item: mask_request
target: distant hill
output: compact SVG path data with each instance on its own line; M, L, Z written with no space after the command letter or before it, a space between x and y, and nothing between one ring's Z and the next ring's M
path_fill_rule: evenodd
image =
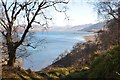
M49 27L48 29L44 29L46 28L39 25L32 25L33 27L29 30L34 32L43 31L47 31L45 30L52 31L58 31L63 32L61 31L65 32L63 31L68 32L73 32L86 31L90 32L97 31L103 28L104 24L103 22L98 22L100 23L92 24L87 24L81 25L69 26L65 26L63 27L59 26ZM25 29L26 25L24 24L20 25L16 25L19 27L16 27L16 30L19 32L23 32ZM4 30L0 28L0 31Z
M85 31L91 31L89 32L93 31L97 31L103 28L105 23L104 22L101 22L94 24L88 27L86 27L80 30Z
M53 27L48 31L66 31L64 32L68 31L66 32L72 32L85 31L92 32L97 31L103 28L104 24L104 22L98 22L100 23L92 24L86 24L82 25L70 26L58 27L59 26L55 27Z
M44 31L45 29L45 28L39 25L32 25L32 29L31 27L29 31L34 32ZM26 29L27 25L23 24L19 25L17 25L16 29L18 32L22 32Z
M93 24L86 24L82 25L70 26L58 27L60 26L54 27L53 27L48 31L64 31L67 32L65 31L72 32L79 31L80 30L87 27L91 26Z
M94 25L92 24L85 24L83 25L79 25L71 27L70 29L74 31L78 31L88 27Z

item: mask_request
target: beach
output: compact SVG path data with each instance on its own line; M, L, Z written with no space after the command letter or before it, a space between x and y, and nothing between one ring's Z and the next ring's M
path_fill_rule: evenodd
M96 37L94 35L92 36L83 36L83 38L87 41L89 41L94 42Z

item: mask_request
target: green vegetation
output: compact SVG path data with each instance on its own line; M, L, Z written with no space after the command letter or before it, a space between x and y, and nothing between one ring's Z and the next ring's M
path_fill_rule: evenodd
M94 56L94 60L93 60L91 65L87 66L84 66L80 68L69 67L65 68L50 68L50 70L34 72L29 69L30 70L26 70L15 68L11 68L9 71L8 68L3 71L3 78L8 78L9 76L9 78L13 77L17 79L19 78L21 80L35 80L33 79L44 80L54 79L63 80L69 80L77 78L82 79L92 79L94 78L99 80L99 79L101 80L102 78L109 79L113 79L111 78L117 79L119 80L120 78L120 59L119 61L120 57L120 45L114 47L113 48L108 50L104 53L101 52L101 55L100 52L99 53L100 55ZM96 55L96 51L94 54Z
M120 46L117 46L115 47L107 52L108 53L104 53L100 56L96 58L91 66L91 68L90 72L89 77L96 78L116 78L120 77L120 75L117 74L120 72L120 59L119 61L120 57Z
M68 79L77 77L78 78L90 78L88 79L94 78L102 80L100 79L103 78L107 78L105 79L109 78L120 79L120 73L119 75L120 69L120 59L119 61L120 57L120 44L119 46L115 46L114 48L109 50L105 53L100 53L102 54L96 57L93 58L95 58L91 65L90 64L90 69L84 71L82 70L76 73L76 72L73 74L68 75L66 78Z

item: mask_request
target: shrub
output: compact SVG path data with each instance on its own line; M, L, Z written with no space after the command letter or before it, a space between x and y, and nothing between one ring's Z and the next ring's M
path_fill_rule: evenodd
M94 61L91 66L91 69L89 75L90 78L115 78L120 77L117 73L116 75L116 72L120 72L120 59L119 61L120 57L120 46L117 46L115 47L107 52L108 53L105 53L101 56L100 56L94 60Z

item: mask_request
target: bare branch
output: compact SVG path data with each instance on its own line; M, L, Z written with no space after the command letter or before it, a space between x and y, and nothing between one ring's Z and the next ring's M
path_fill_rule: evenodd
M29 19L30 12L27 8L27 5L25 8L26 17L29 25L30 20Z
M54 4L53 7L54 7L56 11L61 12L66 12L66 8L65 10L58 10L56 6Z
M41 23L37 21L33 21L36 23L41 25Z
M34 21L36 16L37 16L38 12L40 11L42 6L45 5L46 2L42 1L38 7L33 17L30 22L27 26L27 27L24 32L21 38L21 39L16 46L17 48L21 43L22 45L22 41L23 42L25 38L27 33L28 33L29 29L29 28L33 27L31 26Z
M64 13L65 17L66 15L65 19L69 20L69 18L65 12Z
M8 11L9 11L12 6L13 6L14 2L9 6Z
M6 37L6 33L5 35L4 31L0 31L4 37Z
M51 5L48 1L47 3L49 3L49 4L43 7L41 7L41 10L47 8L56 4L60 3L62 2L55 2L51 1L52 4Z
M8 27L4 20L1 18L0 19L0 23L4 28L6 31Z
M31 44L25 44L27 45L23 44L21 45L25 46L30 47L34 49L36 49L36 46L32 46Z
M12 2L14 3L14 8L13 6L12 12L11 21L14 21L14 17L15 11L17 5L17 1L14 1L16 2Z
M113 12L114 12L114 11L110 5L106 5L109 7L110 11L110 12L107 13L110 14L114 19L118 20L115 16Z
M8 21L9 24L10 22L10 20L8 15L8 11L6 7L6 5L3 0L1 0L2 2L2 4L5 10L6 17Z
M52 20L52 18L48 18L41 9L41 14L42 14L45 20Z
M23 5L20 4L20 8L21 7L16 13L14 17L16 20L16 18L18 15L26 6L31 4L32 2L28 3L27 3Z
M38 8L33 17L31 21L30 22L31 25L32 23L35 19L35 18L41 9L41 7L45 5L47 3L43 0L38 7Z
M6 31L7 30L6 26L2 23L0 21L0 23L3 27Z

